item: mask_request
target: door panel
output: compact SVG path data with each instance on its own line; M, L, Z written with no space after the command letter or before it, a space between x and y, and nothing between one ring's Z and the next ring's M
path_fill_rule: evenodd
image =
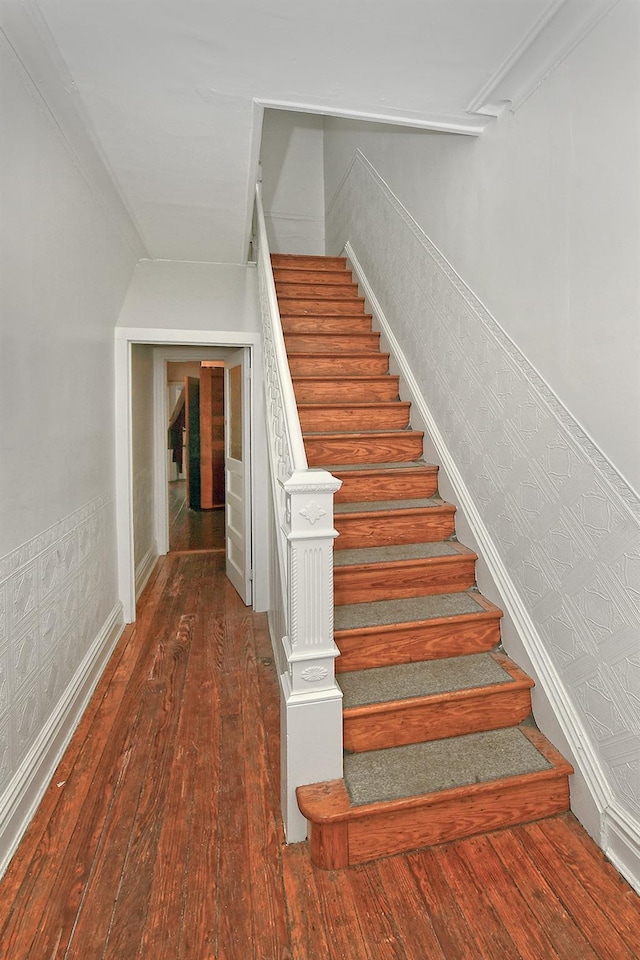
M213 508L213 446L212 423L213 414L212 407L212 388L211 368L201 367L200 374L200 437L201 453L200 468L201 490L201 506L204 511Z
M186 442L187 501L189 508L196 510L201 509L201 488L200 465L201 456L200 439L200 386L198 378L185 377L185 406Z
M242 348L231 355L225 363L225 446L226 574L247 606L252 600L251 495L250 441L251 382L249 348Z

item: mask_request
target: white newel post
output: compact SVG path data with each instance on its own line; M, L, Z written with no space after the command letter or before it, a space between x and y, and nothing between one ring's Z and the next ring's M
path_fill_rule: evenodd
M287 558L289 590L289 636L283 639L288 662L288 672L282 679L281 731L282 805L287 842L294 842L305 839L307 832L306 821L298 809L295 793L297 785L342 777L342 693L335 680L335 658L339 654L333 638L333 540L337 534L333 525L333 497L342 482L323 470L307 470L293 473L282 485L285 494L286 510L284 525L288 553Z

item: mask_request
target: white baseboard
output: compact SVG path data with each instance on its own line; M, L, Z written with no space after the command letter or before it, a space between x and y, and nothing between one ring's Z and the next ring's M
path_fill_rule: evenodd
M159 557L156 541L154 541L136 568L135 575L136 597L137 602L148 581Z
M4 873L48 786L52 776L66 749L111 654L124 629L123 607L119 602L114 607L53 712L0 799L0 878Z
M605 813L604 821L605 837L604 850L611 861L636 891L640 894L640 823L631 820L625 812L620 809L613 803Z
M548 654L516 586L500 555L418 384L417 380L351 244L347 241L344 250L378 327L382 333L417 414L428 432L442 469L445 473L478 547L481 556L500 596L503 608L513 622L553 713L567 742L580 784L575 794L589 795L589 805L600 828L597 840L629 882L640 891L640 823L630 820L628 815L617 815L613 805L612 792L601 764L592 747L586 730L566 691L562 680Z

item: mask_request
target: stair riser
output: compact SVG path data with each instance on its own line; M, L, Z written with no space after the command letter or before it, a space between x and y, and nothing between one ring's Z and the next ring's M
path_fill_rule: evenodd
M337 301L358 299L362 300L359 296L357 284L331 284L327 283L317 284L308 283L304 284L278 281L275 286L279 303L288 300L337 300Z
M434 702L388 704L386 711L359 709L357 715L352 711L344 710L344 748L352 752L361 752L452 737L470 733L487 731L517 725L529 716L531 709L530 689L510 690L505 684L494 687L445 699L440 697Z
M398 403L366 409L356 407L319 405L317 409L302 406L298 408L300 422L303 432L389 430L397 429L401 430L409 426L409 406Z
M376 379L359 381L347 378L312 381L307 382L294 378L294 387L297 403L320 403L334 401L338 396L346 403L371 402L380 401L384 403L398 399L398 378L386 375Z
M309 466L321 466L325 464L349 464L379 462L403 462L418 459L422 453L422 435L409 431L403 431L394 436L381 438L342 437L333 439L321 436L304 438L304 442Z
M336 503L359 502L373 502L379 500L407 499L418 498L429 498L437 492L437 477L426 473L422 475L409 474L404 478L399 472L396 476L385 474L372 477L359 477L351 471L341 473L337 469L333 475L343 480L343 485L333 498Z
M366 568L335 567L334 572L334 603L339 604L348 604L398 599L443 593L459 592L471 588L475 581L475 559L465 556L447 557L396 565L377 565Z
M351 272L345 269L339 270L316 270L290 269L283 267L274 267L273 272L276 285L280 283L312 284L315 285L322 284L333 285L338 284L351 285L353 281Z
M290 269L308 271L310 270L328 272L338 270L346 270L346 258L342 257L330 257L306 255L278 254L271 255L272 268L277 269Z
M322 376L326 375L355 376L384 375L388 370L388 355L377 353L370 353L359 356L347 356L333 355L329 356L315 355L298 356L292 355L288 357L289 366L292 377L301 376Z
M364 353L377 351L379 344L379 334L365 333L359 334L345 333L341 334L285 334L285 345L288 354L299 353L326 354Z
M279 311L281 316L299 316L303 315L312 316L338 315L351 316L362 316L364 312L364 298L352 298L344 301L328 300L306 300L300 299L279 301Z
M301 316L292 317L286 316L281 318L284 335L299 334L317 334L321 332L325 334L333 333L338 334L371 333L371 315L362 315L355 317L338 316L309 317Z
M342 655L336 660L336 672L341 672L486 652L494 649L500 640L500 617L480 615L452 620L434 620L412 625L395 624L384 627L361 628L356 630L336 631L335 640Z
M334 525L340 535L335 544L335 550L430 542L448 539L455 532L453 514L435 509L395 516L390 514L378 518L359 515L338 514L334 515Z
M309 840L311 859L315 865L325 869L335 869L401 853L523 823L569 810L569 789L566 774L511 787L505 781L460 799L396 812L382 813L343 823L323 825L310 823Z

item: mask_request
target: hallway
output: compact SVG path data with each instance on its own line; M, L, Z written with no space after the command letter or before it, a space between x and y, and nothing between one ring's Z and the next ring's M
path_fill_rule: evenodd
M225 551L225 508L197 511L190 509L187 505L185 480L169 481L168 488L169 522L169 534L170 550L176 552L203 550Z
M279 714L278 691L265 618L245 608L224 576L221 553L171 554L160 561L141 599L137 623L127 628L0 888L0 956L5 960L51 960L55 958L141 960L432 960L519 960L634 960L640 944L640 901L569 816L343 870L323 872L310 866L305 844L284 847L279 809Z

